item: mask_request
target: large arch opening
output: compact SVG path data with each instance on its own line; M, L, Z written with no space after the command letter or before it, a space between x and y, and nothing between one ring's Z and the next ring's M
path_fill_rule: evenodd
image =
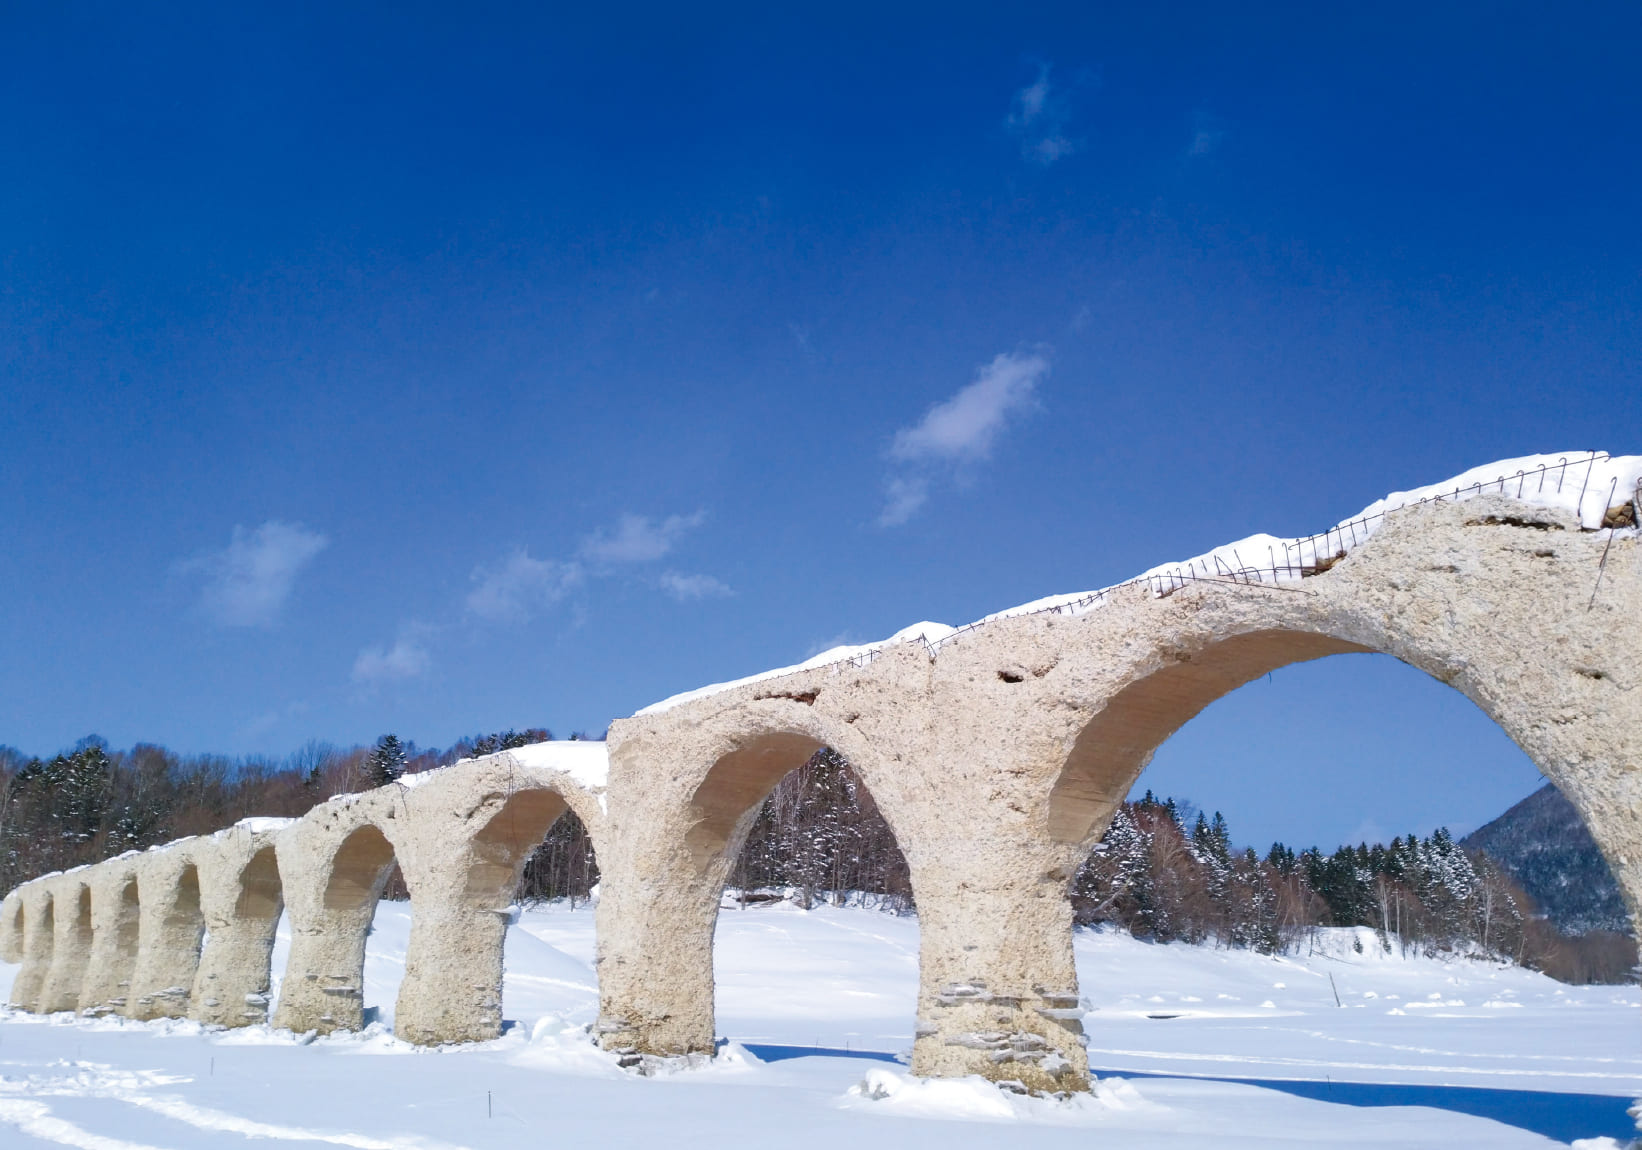
M284 911L283 885L275 847L270 843L256 850L238 869L229 893L234 900L220 929L224 932L204 957L200 978L201 1001L193 1004L195 1019L229 1027L259 1024L267 1020L272 1001L274 957Z
M1489 712L1418 667L1329 635L1268 629L1229 637L1199 650L1175 653L1171 662L1125 686L1080 732L1051 793L1048 828L1055 840L1083 852L1105 840L1072 882L1079 922L1113 921L1156 936L1279 950L1323 927L1372 928L1384 950L1451 953L1468 947L1571 981L1635 981L1636 949L1615 883L1610 905L1619 914L1623 935L1602 928L1575 939L1560 935L1508 867L1461 836L1500 815L1535 784L1540 769ZM1334 761L1368 726L1383 745L1410 744L1419 725L1412 716L1369 703L1374 694L1338 702L1356 712L1327 731L1294 718L1259 735L1248 727L1217 726L1220 750L1253 742L1270 765L1254 769L1234 752L1192 774L1202 788L1184 791L1153 783L1143 799L1134 792L1150 782L1153 759L1188 727L1215 726L1202 712L1235 693L1210 714L1223 714L1269 688L1250 684L1276 670L1342 653L1368 653L1370 659L1330 661L1287 678L1330 683L1339 692L1361 683L1405 705L1419 695L1441 701L1419 718L1462 726L1495 757L1487 769L1512 781L1497 792L1496 806L1460 816L1456 835L1436 825L1453 817L1414 803L1391 816L1359 813L1325 836L1299 823L1249 842L1218 813L1302 774L1318 791L1341 769ZM1422 771L1408 771L1403 790L1424 799L1432 790L1429 778L1450 765L1428 750L1430 739L1407 756L1424 762ZM1217 754L1209 739L1195 740L1200 757ZM1591 855L1609 884L1613 879L1591 843ZM1124 883L1144 892L1124 901ZM1388 676L1404 688L1386 692Z
M1080 732L1052 790L1049 807L1049 832L1057 842L1093 847L1092 837L1101 832L1159 745L1211 703L1239 687L1284 666L1346 652L1366 652L1371 649L1326 635L1282 630L1264 630L1233 636L1199 651L1178 653L1174 661L1120 690Z
M135 1014L141 1018L180 1017L186 1013L199 966L207 927L202 908L200 879L197 865L191 861L184 864L160 895L155 935L146 966L140 947L139 966L147 972L139 977L145 985L135 988L139 994Z
M353 829L338 843L325 862L317 906L297 907L302 922L293 922L292 911L283 905L283 886L276 895L277 853L270 874L260 852L246 865L246 880L237 899L250 909L265 908L276 896L282 904L271 953L270 1013L275 1025L298 1030L356 1029L382 1012L390 1016L404 969L404 953L409 921L408 908L397 914L382 915L382 893L397 865L393 847L379 827L367 823Z
M473 838L472 861L465 876L462 897L469 908L489 912L506 909L508 924L502 939L502 1025L532 1024L550 1014L576 1026L591 1023L597 1015L598 995L593 966L595 943L591 910L587 907L598 882L597 860L588 828L559 793L546 787L514 791Z
M908 1045L909 1004L916 1000L918 985L918 930L907 863L893 831L860 772L840 752L806 733L772 732L754 738L718 760L693 794L686 844L698 872L713 879L719 891L712 941L717 1031L757 1049L796 1047L849 1050L898 1050ZM863 929L861 914L894 911ZM794 985L811 986L813 994L793 995Z
M380 1021L390 1025L405 969L404 958L409 937L411 916L409 902L384 898L399 869L395 852L385 834L375 825L364 825L347 836L335 852L323 899L323 906L351 929L363 931L363 962L359 991L362 1024Z
M333 856L322 903L327 910L353 912L373 909L396 861L393 848L381 830L373 825L365 825L350 833L341 843Z
M182 869L177 878L175 888L166 910L166 925L187 929L197 927L202 934L204 927L200 904L200 886L197 865L188 862Z

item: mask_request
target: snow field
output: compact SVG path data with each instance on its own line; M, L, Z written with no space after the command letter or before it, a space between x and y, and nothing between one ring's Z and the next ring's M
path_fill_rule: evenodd
M504 1008L513 1025L495 1042L426 1052L393 1039L390 1022L409 930L408 904L382 903L368 949L365 996L375 1015L364 1033L319 1039L262 1029L213 1033L191 1024L0 1014L0 1146L148 1150L275 1142L385 1150L438 1150L443 1147L771 1144L796 1147L983 1147L1026 1134L1039 1146L1185 1146L1542 1147L1560 1144L1529 1128L1443 1108L1351 1105L1223 1079L1508 1088L1546 1099L1614 1095L1616 1112L1642 1089L1638 988L1566 987L1519 968L1384 953L1371 931L1324 931L1315 952L1277 958L1181 945L1153 946L1116 933L1080 932L1076 944L1097 1091L1069 1102L1013 1097L977 1080L917 1081L892 1061L859 1057L863 1050L893 1056L909 1047L917 983L917 921L859 908L729 907L720 914L716 948L718 1024L730 1043L712 1065L641 1078L619 1069L586 1036L597 1009L592 908L561 905L523 911L509 930ZM1612 1124L1573 1133L1594 1138L1623 1133ZM0 966L0 991L7 990L16 968Z

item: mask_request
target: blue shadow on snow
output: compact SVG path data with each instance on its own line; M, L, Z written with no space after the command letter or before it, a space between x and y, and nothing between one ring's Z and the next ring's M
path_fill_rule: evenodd
M1428 1107L1490 1119L1563 1142L1606 1135L1623 1143L1635 1136L1636 1128L1628 1113L1630 1097L1473 1087L1280 1080L1245 1078L1207 1078L1219 1081L1270 1089L1313 1100L1360 1107ZM891 1053L818 1047L748 1043L743 1047L762 1061L775 1062L804 1057L850 1058L904 1064L904 1058ZM1146 1078L1179 1078L1187 1076L1090 1068L1099 1077Z

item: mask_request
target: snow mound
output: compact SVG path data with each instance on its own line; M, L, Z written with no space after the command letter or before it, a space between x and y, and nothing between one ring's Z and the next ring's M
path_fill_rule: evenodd
M588 740L568 740L537 743L512 749L507 753L523 766L561 771L585 788L596 789L605 787L608 777L608 754L605 742Z
M592 740L555 740L513 748L504 752L522 767L555 770L570 776L574 782L590 790L602 789L608 780L608 754L605 742ZM401 776L396 782L403 788L412 789L424 785L448 771L474 761L470 758L440 767Z
M943 1079L920 1078L885 1067L874 1067L841 1099L841 1105L909 1117L1002 1122L1020 1121L1064 1125L1099 1122L1115 1111L1165 1110L1146 1099L1124 1079L1105 1079L1094 1082L1092 1092L1057 1098L1014 1094L979 1076Z

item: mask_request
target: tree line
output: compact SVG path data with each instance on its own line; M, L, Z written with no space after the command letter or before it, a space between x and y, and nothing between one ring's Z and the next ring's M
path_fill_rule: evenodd
M471 736L443 749L425 749L388 734L369 746L338 747L315 741L282 758L181 755L157 745L139 744L127 750L113 750L95 735L50 758L26 756L12 747L0 746L0 892L36 877L192 835L208 834L249 816L299 817L336 795L372 789L404 774L445 766L460 759L552 738L544 727ZM559 887L582 881L579 873L558 876ZM390 895L403 890L396 876L390 883ZM556 837L563 839L571 828L555 826ZM552 869L537 867L533 874L549 875ZM557 890L549 877L543 891Z
M1462 850L1445 830L1396 838L1389 844L1342 846L1331 854L1274 843L1264 856L1234 846L1225 820L1150 793L1124 805L1070 884L1075 920L1081 926L1110 925L1151 941L1205 943L1275 953L1296 948L1319 926L1369 927L1382 949L1429 953L1467 951L1514 961L1572 982L1615 982L1631 979L1637 959L1634 939L1610 932L1564 937L1538 915L1533 902L1487 854ZM147 743L116 752L95 736L50 759L30 758L0 746L0 891L44 874L190 835L209 833L250 815L298 817L333 796L377 787L405 774L552 738L545 727L472 736L443 749L423 749L389 734L372 745L341 749L314 742L282 760L180 755ZM808 907L820 901L865 903L898 913L916 912L906 860L865 785L844 758L825 748L780 781L761 806L729 877L729 886L743 904L789 897ZM585 825L567 811L527 861L516 897L523 902L590 898L598 882L597 861ZM401 878L394 874L385 896L406 897Z

